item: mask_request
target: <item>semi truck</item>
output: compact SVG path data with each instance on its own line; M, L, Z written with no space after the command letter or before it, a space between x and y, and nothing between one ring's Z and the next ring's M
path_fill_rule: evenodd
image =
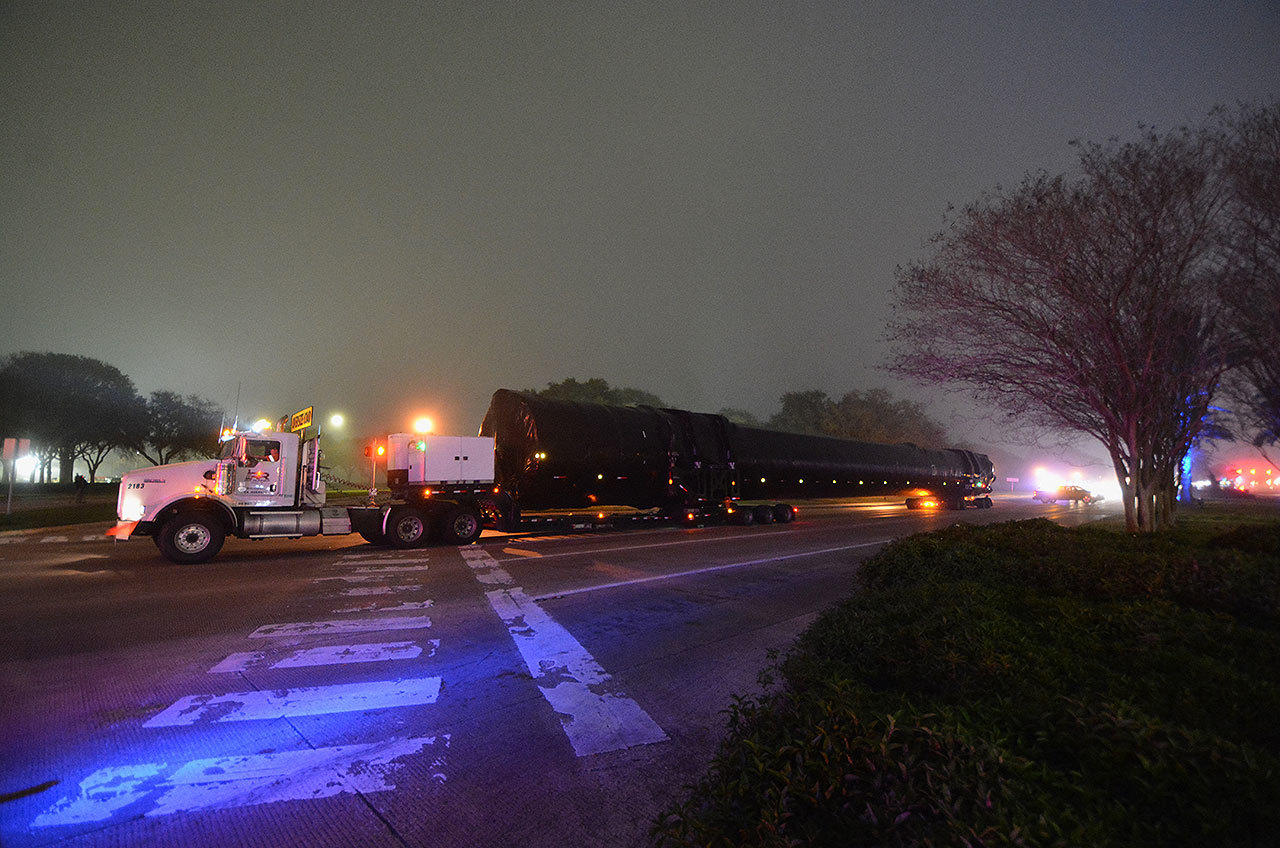
M881 445L742 427L718 415L648 407L617 407L550 400L526 393L498 390L476 437L391 434L386 441L388 495L383 502L344 507L327 503L319 434L234 432L224 437L218 457L137 470L121 478L116 526L108 532L119 540L149 535L166 558L183 565L204 562L215 556L228 536L253 539L358 534L372 544L412 549L433 541L464 546L477 540L486 527L503 532L631 526L656 522L756 524L792 521L797 512L787 499L857 495L905 496L907 506L986 507L994 473L987 457L967 451L930 451L911 445Z

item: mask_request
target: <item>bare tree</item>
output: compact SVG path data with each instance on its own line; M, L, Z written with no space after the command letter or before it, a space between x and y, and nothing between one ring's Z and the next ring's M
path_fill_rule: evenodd
M1127 528L1147 532L1168 524L1175 499L1177 467L1202 428L1211 398L1226 368L1220 294L1225 269L1220 228L1225 192L1217 173L1216 145L1206 133L1183 131L1161 134L1147 132L1135 143L1079 144L1079 173L1072 177L1031 174L1014 190L997 189L964 208L933 242L933 257L898 270L891 370L928 382L967 385L986 403L1030 425L1089 434L1106 446L1122 489Z
M1260 449L1280 443L1280 101L1261 107L1247 106L1232 114L1223 114L1226 129L1225 140L1224 173L1233 198L1230 239L1237 270L1227 294L1231 315L1231 327L1239 346L1240 368L1231 386L1240 434Z

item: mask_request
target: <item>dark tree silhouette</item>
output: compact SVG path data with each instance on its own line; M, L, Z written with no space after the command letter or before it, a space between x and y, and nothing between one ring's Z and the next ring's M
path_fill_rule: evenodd
M946 441L945 427L929 417L921 403L895 399L887 390L873 389L866 392L850 391L836 401L820 390L787 393L781 397L781 410L769 421L769 426L778 429L873 442L888 443L909 442L924 446L941 447Z
M659 407L667 406L657 395L635 388L613 387L602 378L592 378L582 382L574 378L568 378L557 383L548 383L547 387L541 390L526 390L529 394L534 394L550 399L619 406L638 406L643 405Z
M216 451L222 410L214 404L195 395L184 396L170 391L159 390L152 393L145 404L145 417L140 428L135 433L132 447L153 465L162 465L187 456L212 456Z
M128 442L128 429L140 404L133 382L115 367L92 358L59 353L22 352L6 357L0 365L0 430L6 435L31 438L37 455L46 463L55 459L59 464L59 481L71 482L75 459L80 456L97 458L90 465L91 475L106 453Z

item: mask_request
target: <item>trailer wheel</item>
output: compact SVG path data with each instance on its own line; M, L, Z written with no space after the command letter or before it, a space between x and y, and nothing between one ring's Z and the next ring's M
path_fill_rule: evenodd
M731 517L733 523L742 526L752 526L755 522L754 509L749 507L739 507Z
M155 538L157 546L166 558L177 564L198 564L208 561L220 551L225 539L225 532L219 519L210 513L189 511L178 513L164 523Z
M418 510L406 506L392 510L387 526L386 539L393 547L404 549L420 547L426 542L430 528L426 516Z
M773 520L777 523L785 524L793 521L795 517L795 511L789 504L777 504L772 507Z
M474 542L480 537L483 526L478 514L473 508L459 506L450 511L443 524L443 534L446 541L451 544L462 545L468 545Z
M765 525L773 523L774 519L774 515L772 507L765 505L760 505L752 508L754 524Z

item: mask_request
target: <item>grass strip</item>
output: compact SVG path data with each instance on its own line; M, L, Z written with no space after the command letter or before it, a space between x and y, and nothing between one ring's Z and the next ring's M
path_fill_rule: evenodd
M1167 535L1140 538L1101 528L1066 529L1041 519L980 527L962 525L896 542L862 566L855 595L820 616L773 671L781 684L757 699L738 699L730 711L728 734L707 775L654 823L654 840L662 845L857 846L959 845L1222 846L1273 845L1280 821L1280 526L1272 516L1225 522L1221 513L1189 517Z

